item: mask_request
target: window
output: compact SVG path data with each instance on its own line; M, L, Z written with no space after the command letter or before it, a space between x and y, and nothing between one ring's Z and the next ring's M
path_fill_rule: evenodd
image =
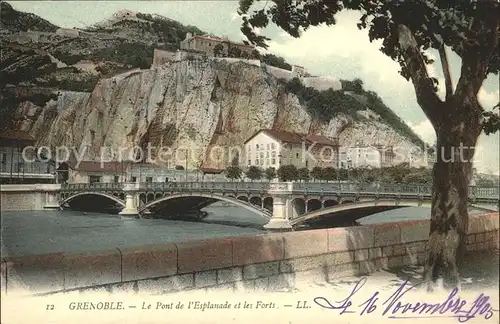
M256 150L259 150L259 144L256 144Z
M167 176L165 179L166 184L167 183L169 182L169 178Z
M133 183L137 182L137 177L133 176L132 178L131 176L131 182Z
M299 153L296 153L296 157L298 160L299 156Z
M269 158L266 158L266 165L269 165Z
M7 159L7 154L5 153L1 153L1 163L6 163Z
M89 183L97 183L101 182L101 176L89 176Z
M264 164L264 160L260 160L260 165L263 165Z
M18 162L17 165L17 172L24 172L24 162Z
M268 142L267 146L267 150L271 149L270 148L270 144Z
M266 152L266 158L269 158L269 152L270 151Z
M276 144L275 143L271 143L271 148L274 149L276 148Z
M307 169L308 165L308 160L306 160L305 162L305 166Z
M153 178L151 177L146 177L146 183L152 183L153 182Z
M264 158L264 153L262 152L260 152L260 158Z
M118 183L119 181L119 176L114 176L114 183Z
M272 158L271 161L271 165L275 165L276 160L274 159L276 158Z
M274 151L272 151L271 154L272 157L276 157L276 152Z
M249 158L248 163L248 165L251 165L251 160Z
M259 161L257 158L255 161L255 165L259 165Z

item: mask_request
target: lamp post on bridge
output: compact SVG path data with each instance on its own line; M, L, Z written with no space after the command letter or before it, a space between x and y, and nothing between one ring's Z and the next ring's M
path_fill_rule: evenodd
M186 151L185 166L185 182L189 182L187 181L188 179L188 163L189 151L186 147Z

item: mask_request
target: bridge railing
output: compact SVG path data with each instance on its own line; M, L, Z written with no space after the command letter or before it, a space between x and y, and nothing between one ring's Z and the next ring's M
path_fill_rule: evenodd
M70 184L66 183L61 185L61 189L64 190L90 190L88 189L95 190L112 190L110 189L120 190L124 187L122 183L104 183L100 182L98 183L76 183Z
M142 189L153 190L193 190L212 191L229 190L252 191L256 191L269 190L270 187L268 182L156 182L158 183L152 182L148 183L141 183L139 187Z
M304 182L238 182L151 182L138 184L138 188L142 190L172 190L193 191L197 190L202 191L223 191L228 190L254 192L260 192L270 190L279 190L309 193L334 193L338 194L343 193L361 194L388 195L430 196L432 192L431 186L425 185L376 184L352 183L326 183ZM124 183L78 183L76 184L62 184L62 190L122 190ZM470 187L470 196L477 198L494 199L499 197L499 188L495 187L486 188L482 187Z
M482 187L471 187L471 191L474 196L478 198L498 198L500 195L500 191L498 187L488 187L490 188Z

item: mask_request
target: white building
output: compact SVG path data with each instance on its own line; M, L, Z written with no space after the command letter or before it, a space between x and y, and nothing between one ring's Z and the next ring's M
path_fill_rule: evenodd
M266 129L262 129L249 138L245 143L245 160L239 162L243 167L257 166L263 169L271 167L277 169L283 165L293 165L299 168L307 167L311 169L317 166L322 167L336 167L338 159L338 140L329 139L323 136L311 135Z
M340 148L340 167L344 169L355 168L381 168L381 154L379 150L373 147L347 147L345 148Z

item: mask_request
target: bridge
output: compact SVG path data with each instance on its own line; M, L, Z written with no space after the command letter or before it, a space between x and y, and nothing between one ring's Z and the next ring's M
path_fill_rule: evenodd
M179 182L149 183L113 183L67 184L62 185L58 198L59 204L62 208L88 206L104 209L119 208L121 215L136 217L156 217L163 218L173 214L196 212L218 201L223 201L246 209L267 220L266 229L281 229L308 224L320 223L329 217L335 217L335 221L350 222L380 211L413 206L430 206L431 194L431 186L411 185L343 183L285 182ZM491 204L499 206L499 191L498 187L488 188L470 187L469 204Z

